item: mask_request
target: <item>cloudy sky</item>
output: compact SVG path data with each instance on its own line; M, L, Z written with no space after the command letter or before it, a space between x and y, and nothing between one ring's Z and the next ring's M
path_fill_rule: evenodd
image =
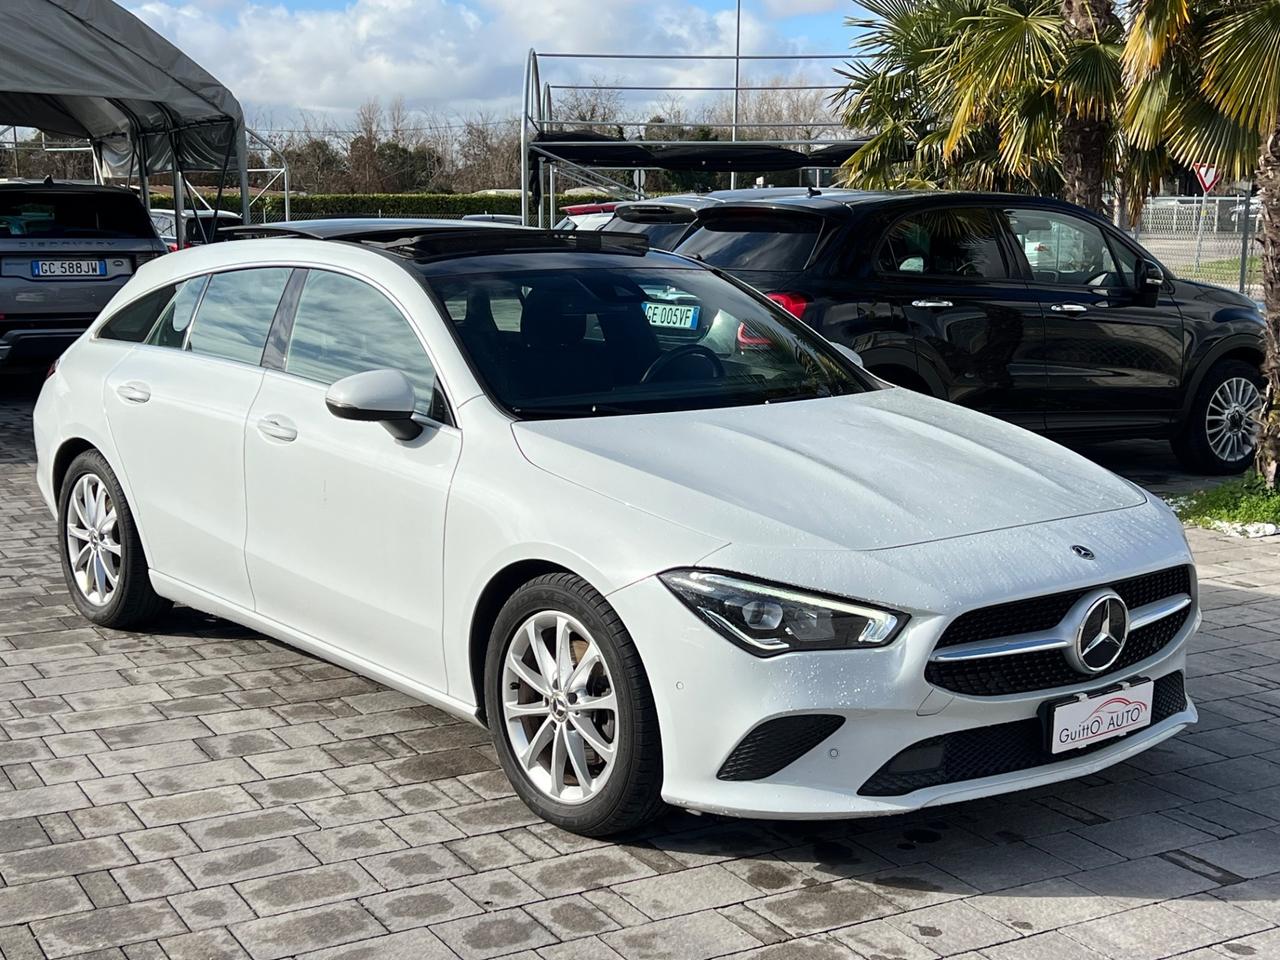
M301 111L347 116L370 95L386 101L403 94L409 108L450 114L509 113L517 108L524 58L530 46L541 52L626 52L656 54L733 53L734 0L275 0L123 0L123 4L182 48L236 93L258 126L288 126ZM743 0L743 53L839 53L847 48L850 33L842 18L856 10L851 0ZM732 63L628 63L597 61L574 76L564 61L544 68L544 82L582 82L597 76L629 83L732 84ZM744 65L744 84L780 72L779 64ZM828 83L830 64L811 64L810 75Z

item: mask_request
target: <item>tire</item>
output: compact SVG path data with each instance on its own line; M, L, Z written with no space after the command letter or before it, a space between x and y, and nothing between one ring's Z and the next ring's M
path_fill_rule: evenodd
M520 798L543 819L573 833L597 838L635 830L661 813L662 754L656 710L644 667L628 632L611 606L584 580L567 572L536 577L519 588L501 609L493 628L484 666L488 723L501 765ZM555 660L563 621L570 666L561 672ZM612 691L614 711L583 709L587 696L605 704ZM541 638L550 671L540 670L533 637ZM587 729L613 757L596 752L582 729ZM537 680L551 695L543 698L527 678ZM509 656L513 651L524 670L517 676ZM517 752L533 757L528 766L517 759ZM558 757L563 776L552 776ZM569 685L559 681L566 673L575 681ZM545 672L552 672L554 683L545 684ZM572 667L589 662L578 676ZM575 760L583 764L583 777L578 776ZM508 714L521 707L528 715Z
M117 629L130 629L146 625L168 610L172 603L156 595L149 578L148 565L132 514L117 479L104 457L96 450L86 450L73 460L63 481L58 500L59 550L64 577L71 598L81 615L97 625ZM74 537L69 519L75 521L73 528L88 537ZM79 562L86 548L90 551L87 564ZM101 559L101 565L93 562L94 554ZM100 490L104 499L91 495ZM109 576L114 565L114 584ZM73 543L79 548L73 557Z
M1256 434L1249 434L1247 409L1252 397L1260 401L1264 381L1257 367L1243 361L1228 359L1215 363L1205 376L1192 403L1188 417L1171 443L1174 453L1188 470L1209 474L1230 474L1242 472L1253 462L1257 443Z

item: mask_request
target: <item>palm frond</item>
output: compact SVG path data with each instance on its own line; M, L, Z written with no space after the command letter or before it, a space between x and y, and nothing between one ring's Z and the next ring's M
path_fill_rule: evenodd
M1232 121L1263 133L1274 129L1280 116L1280 0L1254 0L1229 9L1208 23L1203 50L1205 66L1204 91L1216 106Z
M1135 9L1124 52L1125 67L1131 79L1137 80L1156 69L1165 58L1169 46L1177 41L1191 22L1193 5L1189 0L1137 0L1132 5Z
M1124 90L1123 73L1121 61L1122 48L1118 44L1099 40L1095 41L1077 41L1068 48L1066 60L1059 71L1054 86L1064 106L1070 113L1090 119L1105 119L1112 115L1115 105L1122 102Z

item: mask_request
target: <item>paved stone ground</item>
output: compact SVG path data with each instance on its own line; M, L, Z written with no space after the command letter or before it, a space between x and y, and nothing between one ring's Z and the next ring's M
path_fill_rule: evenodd
M321 958L587 960L735 957L1038 960L1280 957L1280 554L1275 543L1235 541L1193 530L1207 621L1190 655L1190 687L1203 716L1195 731L1102 774L1027 793L905 817L822 824L723 821L674 813L643 838L613 844L585 841L535 821L512 795L481 732L352 674L210 617L179 610L153 635L124 634L90 627L68 606L53 546L53 530L33 484L28 400L14 396L0 402L0 951L7 960L77 956L138 960ZM1102 452L1148 482L1186 486L1166 472L1158 444Z

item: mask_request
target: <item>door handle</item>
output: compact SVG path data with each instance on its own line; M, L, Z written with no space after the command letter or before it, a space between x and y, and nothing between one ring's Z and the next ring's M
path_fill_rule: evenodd
M268 437L286 442L296 440L298 433L296 427L287 418L277 415L268 415L259 419L257 426L259 432Z
M146 384L136 381L131 381L119 385L116 389L117 394L125 401L136 404L146 403L150 398L151 394L150 389Z
M1081 314L1087 312L1087 307L1078 303L1060 303L1051 305L1050 309L1056 313Z
M950 308L955 305L950 300L919 299L911 301L911 305L916 308L933 309L941 309Z

